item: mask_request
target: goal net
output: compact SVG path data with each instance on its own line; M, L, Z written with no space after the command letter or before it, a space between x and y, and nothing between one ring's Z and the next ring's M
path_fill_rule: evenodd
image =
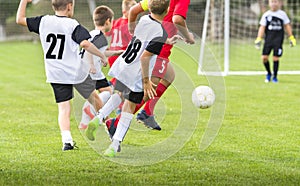
M248 75L265 74L265 73L261 58L262 49L258 50L254 48L254 40L256 39L259 26L259 22L262 15L265 11L269 9L268 0L207 0L206 3L205 16L203 26L201 47L200 48L200 52L198 74L215 75ZM283 5L282 9L287 13L291 21L293 32L299 45L295 47L290 47L288 37L286 34L283 46L283 55L280 59L280 69L279 74L300 74L300 65L299 61L300 53L298 47L299 47L300 17L300 1L296 0L283 1ZM220 71L216 72L215 69L210 68L211 61L216 61L220 67ZM268 60L272 63L272 52Z

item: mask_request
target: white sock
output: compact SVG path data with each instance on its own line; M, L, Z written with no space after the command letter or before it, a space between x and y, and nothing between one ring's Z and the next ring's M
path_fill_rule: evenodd
M73 147L73 140L71 134L71 132L67 130L63 130L65 131L61 131L62 141L63 145L65 143L70 143Z
M104 91L98 94L98 95L100 98L103 104L106 104L109 99L111 96L110 92L108 91Z
M115 139L114 138L110 146L114 148L114 149L116 153L118 149L121 142Z
M130 113L124 112L122 112L121 115L116 131L113 137L113 140L117 140L121 142L122 142L130 126L130 124L134 115Z
M116 93L112 95L106 103L99 111L98 116L101 122L105 117L106 117L113 111L121 104L122 100L119 94Z

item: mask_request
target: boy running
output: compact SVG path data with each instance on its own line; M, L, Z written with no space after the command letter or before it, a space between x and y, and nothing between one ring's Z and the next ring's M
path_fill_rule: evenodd
M87 40L91 37L88 31L74 19L72 19L74 12L75 0L52 0L52 7L56 15L47 15L28 18L26 16L26 8L28 3L33 1L31 0L21 0L17 12L16 20L17 24L28 27L29 31L39 34L44 54L45 67L47 79L47 82L50 83L53 89L59 112L58 117L58 121L61 132L63 146L62 150L73 150L75 145L72 138L70 130L70 122L71 106L70 101L73 97L73 86L77 89L79 93L99 110L101 106L101 102L95 90L95 83L88 74L89 66L81 61L81 55L79 55L80 47L86 50L87 55L91 56L89 53L100 57L102 64L107 65L107 58L90 42Z

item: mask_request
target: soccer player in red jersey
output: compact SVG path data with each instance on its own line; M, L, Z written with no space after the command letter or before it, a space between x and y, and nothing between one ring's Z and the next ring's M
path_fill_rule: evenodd
M105 34L108 36L111 36L110 50L114 51L115 50L125 50L127 46L131 40L132 36L128 29L128 17L129 11L131 7L137 4L135 0L123 0L122 3L122 17L119 18L113 21L113 25L111 31ZM112 56L108 58L108 59L110 67L112 66L114 62L118 57L119 56Z

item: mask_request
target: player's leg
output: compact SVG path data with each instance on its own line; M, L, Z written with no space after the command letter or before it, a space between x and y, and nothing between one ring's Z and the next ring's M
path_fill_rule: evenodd
M275 56L273 58L273 75L272 82L274 83L278 83L278 79L277 76L279 68L279 57Z
M71 135L70 126L70 120L71 106L70 101L66 101L58 103L58 120L60 128L62 139L63 146L63 150L72 150L74 145L73 143L73 139Z
M148 100L145 105L144 108L144 109L148 115L153 115L154 113L154 108L156 104L160 98L167 89L171 84L174 81L175 77L175 72L173 67L170 62L168 65L167 70L165 75L160 81L157 86L156 91L157 94L154 99Z
M82 109L81 119L80 123L78 127L81 131L82 130L86 129L89 122L94 116L95 110L91 104L87 101L86 101L83 106Z
M109 83L105 77L104 79L96 81L96 91L97 89L100 93L98 95L102 103L102 106L107 102L110 97L112 93L112 89ZM90 120L94 118L98 110L95 109L93 105L92 105L87 101L86 101L83 106L82 111L82 116L81 121L79 127L79 129L86 129L87 126Z
M112 95L111 95L106 104L101 108L93 119L88 123L88 127L85 133L88 139L93 140L91 141L95 140L96 131L99 125L101 125L104 119L114 110L121 104L122 100L122 94L119 92ZM124 90L124 86L121 82L117 81L115 89L116 91L120 91Z
M266 71L267 72L265 80L266 83L270 82L272 74L271 71L269 60L269 55L272 49L271 47L264 45L262 53L262 61Z
M154 117L154 109L156 104L160 98L167 89L175 79L175 71L172 65L167 60L160 58L159 58L156 63L155 67L152 74L153 75L152 79L155 77L160 78L160 80L156 88L156 94L157 94L155 98L147 101L143 109L137 116L137 120L142 122L148 127L153 128L151 129L161 130L161 128L155 120Z
M105 121L106 127L109 135L112 140L112 138L116 130L121 116L121 112L117 115L118 116L114 118L110 118ZM141 103L137 104L136 105L135 109L133 113L134 115L144 104L146 100L147 102L148 98L149 97L144 97L144 98Z
M78 128L82 130L87 128L89 122L94 118L97 113L93 105L92 105L87 101L86 101L83 106L82 111L82 115L80 123L78 127ZM98 95L99 97L102 102L104 106L109 99L111 95L110 92L111 91L104 91L102 93L101 91Z
M279 67L279 59L282 55L283 54L283 50L281 46L277 47L275 47L273 53L273 75L272 82L274 83L278 83L278 78L277 78Z
M70 120L71 106L70 101L73 97L73 85L59 84L51 83L51 85L53 89L56 101L58 105L58 121L61 133L63 146L62 150L64 151L66 150L70 150L74 149L74 144L70 129Z
M132 114L135 112L136 104L141 102L144 96L144 92L134 92L127 90L124 93L124 95L125 101L123 105L122 110L119 121L118 126L113 136L111 145L109 147L105 152L104 155L107 156L111 157L115 156L116 152L117 152L122 141L123 141L126 134L129 128L134 115Z
M116 85L115 87L116 93L115 93L111 96L107 102L103 107L102 110L101 108L97 114L97 118L98 118L100 122L104 122L102 121L114 110L120 105L123 100L122 93L126 87L124 87L126 86L119 81L116 81Z
M85 80L84 82L74 85L75 89L96 109L94 110L99 110L103 105L103 103L98 95L96 89L95 91L95 87L96 81L92 80L90 76L88 76ZM93 139L90 140L94 140L94 138L93 138L96 132L98 125L94 125L96 126L88 126L86 131L90 132L87 134L86 135Z

